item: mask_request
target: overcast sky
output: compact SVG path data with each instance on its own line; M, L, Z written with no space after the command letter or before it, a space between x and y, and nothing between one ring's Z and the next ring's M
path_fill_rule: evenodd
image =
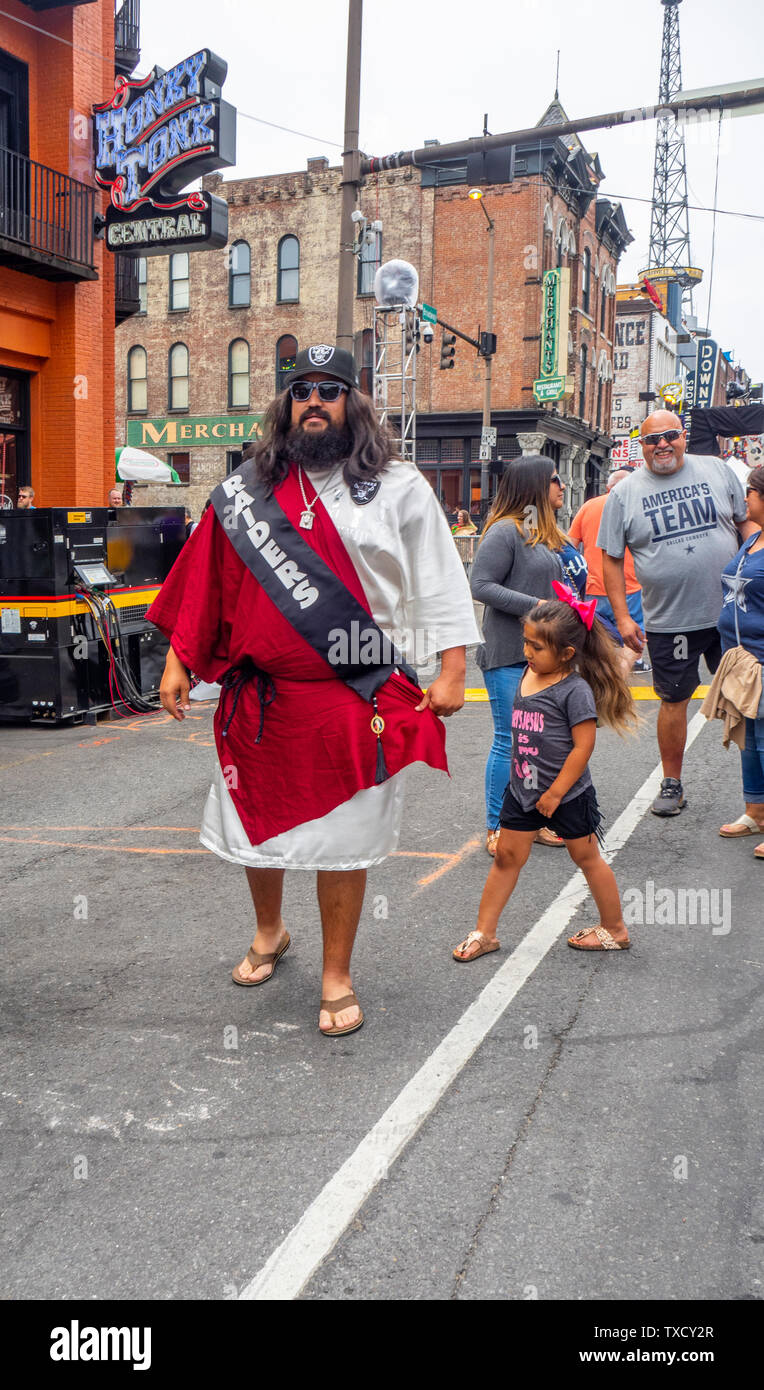
M366 155L383 155L437 138L443 143L481 134L484 111L492 134L534 125L553 96L557 53L560 48L560 99L571 119L650 104L657 100L664 7L656 0L576 0L439 0L366 0L364 5L360 143ZM282 5L249 0L183 0L182 9L166 0L142 0L140 76L156 63L166 68L200 47L208 46L229 63L224 95L239 110L237 175L254 176L304 168L307 156L325 154L338 165L342 148L348 0L290 0ZM764 221L718 214L710 318L714 338L758 381L764 373L762 261ZM764 77L764 8L759 0L684 0L679 9L683 84L686 90ZM620 263L619 281L632 281L647 264L655 127L653 122L618 130L585 132L584 145L598 152L606 175L600 195L621 199L635 241ZM717 208L764 216L761 169L764 115L724 121L719 146ZM713 208L718 126L715 120L687 137L689 203ZM691 261L705 272L694 306L701 326L708 315L713 221L710 211L690 211ZM302 134L287 134L263 123L287 126Z

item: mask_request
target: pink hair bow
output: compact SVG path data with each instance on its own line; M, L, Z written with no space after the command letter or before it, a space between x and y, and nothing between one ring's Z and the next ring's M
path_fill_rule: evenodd
M589 631L592 628L596 612L596 599L585 601L580 600L571 588L557 581L552 581L552 587L559 599L570 606L579 616Z

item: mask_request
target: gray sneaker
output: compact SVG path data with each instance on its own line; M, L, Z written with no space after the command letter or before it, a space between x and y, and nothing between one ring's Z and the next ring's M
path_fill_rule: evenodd
M663 778L661 785L661 790L650 808L653 814L664 817L678 815L686 804L686 800L681 781L674 778Z

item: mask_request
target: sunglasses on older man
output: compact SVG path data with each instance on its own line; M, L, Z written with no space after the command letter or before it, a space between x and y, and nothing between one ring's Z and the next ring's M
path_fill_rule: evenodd
M659 444L663 439L668 443L672 443L681 437L682 431L674 429L657 433L653 433L642 436L642 443L652 446Z
M306 380L301 380L289 384L288 389L293 400L300 403L305 403L310 399L314 391L318 392L319 399L325 403L332 403L337 401L341 393L348 391L348 386L340 382L331 380L317 382Z

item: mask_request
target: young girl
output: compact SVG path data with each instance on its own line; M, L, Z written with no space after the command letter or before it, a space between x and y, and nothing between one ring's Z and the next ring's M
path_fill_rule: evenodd
M559 599L539 602L524 621L524 653L527 664L516 693L512 715L513 742L510 781L504 796L496 855L483 892L476 927L453 952L454 959L465 962L499 949L497 931L499 918L515 886L539 827L547 825L563 838L571 858L585 876L600 915L600 925L579 931L567 941L574 949L602 951L630 948L615 876L601 856L598 841L601 817L587 764L594 749L597 717L621 733L637 727L638 720L618 662L617 651L595 617L595 601L581 602L569 587L554 581L552 586Z

